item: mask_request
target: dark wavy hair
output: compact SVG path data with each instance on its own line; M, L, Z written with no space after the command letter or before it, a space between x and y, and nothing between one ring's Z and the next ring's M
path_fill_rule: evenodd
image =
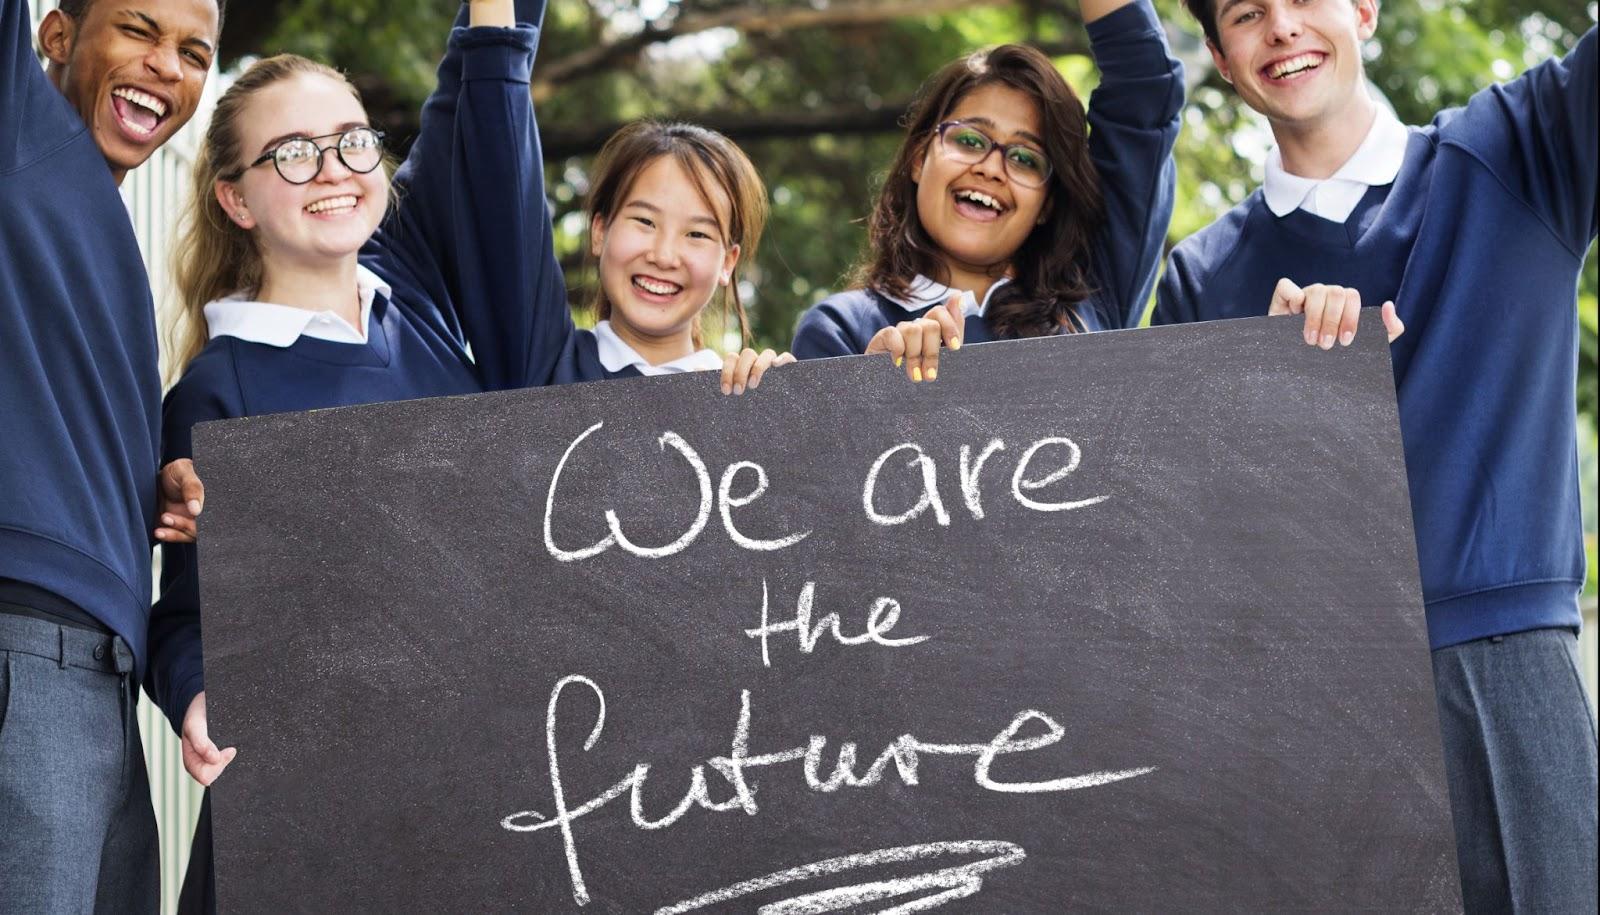
M853 272L851 281L902 299L918 273L947 283L948 275L940 249L922 225L917 210L913 165L925 154L938 126L969 92L998 83L1030 96L1039 107L1045 153L1054 168L1046 190L1046 221L1035 227L1011 258L1013 281L995 292L985 312L991 328L998 337L1044 336L1064 329L1081 330L1075 307L1092 292L1089 274L1090 243L1102 225L1104 209L1097 172L1089 156L1087 115L1081 101L1044 54L1028 46L1009 44L976 53L945 66L924 83L906 116L906 136L894 159L869 220L869 252Z
M80 20L96 0L60 0L56 7L75 20ZM218 22L219 32L226 13L226 0L216 0L219 16Z

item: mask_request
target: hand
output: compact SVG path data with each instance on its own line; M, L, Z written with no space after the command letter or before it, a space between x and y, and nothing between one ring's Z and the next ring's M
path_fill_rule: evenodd
M184 716L182 725L181 750L183 765L192 778L202 786L209 786L236 756L237 748L218 749L208 736L205 696L203 691L195 696Z
M932 381L937 378L939 351L942 345L954 350L960 349L964 321L960 295L953 295L947 302L928 311L920 318L880 330L867 345L866 354L888 353L897 367L903 365L907 376L912 382Z
M197 536L196 519L203 509L204 486L196 474L191 460L186 458L173 461L161 469L158 479L160 522L154 533L155 538L165 543L194 543Z
M1359 290L1317 283L1303 288L1284 277L1276 284L1268 315L1305 314L1306 319L1303 336L1307 344L1330 350L1336 339L1341 346L1349 346L1355 338L1361 306ZM1381 312L1387 334L1388 342L1392 343L1404 333L1404 326L1398 317L1393 301L1383 304Z
M758 387L763 374L770 368L794 363L796 359L789 351L778 355L770 348L759 353L747 346L739 355L725 355L720 379L722 394L742 395L748 387L751 391Z

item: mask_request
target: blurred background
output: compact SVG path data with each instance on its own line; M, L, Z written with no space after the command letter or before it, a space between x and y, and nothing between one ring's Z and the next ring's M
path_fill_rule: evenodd
M742 270L756 341L783 350L802 310L846 284L844 276L862 253L864 218L900 137L899 121L921 80L952 59L986 45L1029 42L1050 55L1084 98L1098 81L1075 0L551 0L533 76L558 246L575 303L584 302L592 273L581 255L590 158L618 125L642 116L694 121L727 133L751 156L767 181L774 212L759 255ZM232 0L209 99L251 58L291 50L346 69L362 91L374 123L406 150L458 4L447 0ZM1567 0L1391 0L1382 6L1377 37L1366 46L1373 87L1407 124L1427 123L1438 109L1463 103L1473 91L1568 49L1596 21L1596 4ZM1242 106L1212 66L1196 25L1174 0L1157 0L1174 50L1187 66L1189 99L1175 155L1180 180L1168 244L1175 244L1247 196L1259 184L1271 137L1263 121ZM1597 276L1595 248L1591 246L1577 296L1580 321L1579 435L1589 569L1582 643L1591 701L1595 693ZM190 156L208 110L204 106L187 130L127 182L125 188L160 301L171 300L166 285L166 233L181 202ZM147 745L163 831L166 900L175 898L196 803L165 721L145 702ZM36 18L53 5L52 0L32 0Z

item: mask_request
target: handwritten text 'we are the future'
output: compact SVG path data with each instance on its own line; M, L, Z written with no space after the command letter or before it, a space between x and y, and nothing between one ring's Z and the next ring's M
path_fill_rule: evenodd
M892 740L862 772L855 742L840 742L829 771L824 759L828 737L814 733L802 744L759 753L751 751L752 691L742 688L728 753L710 757L690 770L688 791L660 816L646 813L644 791L652 766L643 761L601 793L574 805L568 798L557 740L565 695L572 687L588 691L594 698L581 704L594 717L582 750L592 751L604 731L607 701L601 686L588 676L572 673L555 683L547 703L546 740L553 816L527 809L502 818L502 828L515 832L560 831L575 902L583 906L590 898L580 862L574 824L627 794L632 824L640 830L665 830L696 807L713 812L741 811L753 817L760 810L750 775L757 770L799 762L806 788L819 793L878 785L892 766L902 785L917 786L921 757L970 757L973 781L984 790L1011 794L1061 792L1099 786L1151 773L1155 767L1095 771L1036 781L1008 781L994 772L1001 757L1043 750L1061 741L1066 731L1054 718L1036 709L1024 709L983 742L935 742L906 733ZM640 558L661 559L680 553L696 542L717 512L729 540L743 549L761 552L783 551L808 539L813 531L797 531L770 538L751 537L735 524L734 511L755 504L769 489L768 471L755 462L741 460L727 465L717 482L699 453L677 433L666 432L656 441L663 453L672 448L692 472L698 487L699 509L693 521L673 541L661 546L642 545L629 538L615 509L606 509L607 536L583 546L559 545L553 522L562 474L585 441L605 426L596 422L573 440L562 455L548 487L543 526L545 548L558 562L575 563L598 556L615 547ZM772 620L767 582L763 579L760 625L743 630L743 635L759 643L763 667L773 667L772 648L792 635L797 652L809 656L825 637L842 646L905 650L929 641L927 633L894 633L904 609L894 597L877 597L860 632L848 634L836 612L814 620L814 582L805 583L790 619ZM862 488L861 508L872 524L890 528L911 523L931 512L936 524L948 527L952 518L938 487L937 461L915 442L884 449L870 465ZM1011 473L1011 496L1026 510L1061 513L1101 504L1109 495L1048 502L1034 494L1064 481L1080 466L1081 448L1068 437L1050 436L1032 441L1021 453ZM974 453L970 445L960 446L958 476L962 503L975 521L985 518L979 484L986 464L1007 446L994 438ZM882 507L878 490L884 475L904 468L921 492L909 506ZM710 770L725 784L726 797L714 798ZM739 495L734 492L744 474L753 475L753 485ZM959 873L960 886L970 886L976 873ZM719 897L714 893L696 902L712 903ZM1022 735L1031 724L1038 733Z

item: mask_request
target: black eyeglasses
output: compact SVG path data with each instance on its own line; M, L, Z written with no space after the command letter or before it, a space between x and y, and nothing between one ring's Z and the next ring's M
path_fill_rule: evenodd
M1032 188L1042 187L1053 173L1050 161L1038 150L1022 143L1000 144L978 128L962 121L946 121L936 127L942 152L953 160L970 165L984 161L995 148L1001 149L1004 170L1009 177L1020 185Z
M246 170L271 161L280 177L290 184L301 185L314 180L320 172L325 158L324 153L332 148L341 162L352 173L364 174L375 170L382 162L384 133L368 127L355 127L339 133L315 137L298 137L287 140L268 150L248 166L236 173L230 180L236 180ZM336 142L321 146L317 141L336 138Z

